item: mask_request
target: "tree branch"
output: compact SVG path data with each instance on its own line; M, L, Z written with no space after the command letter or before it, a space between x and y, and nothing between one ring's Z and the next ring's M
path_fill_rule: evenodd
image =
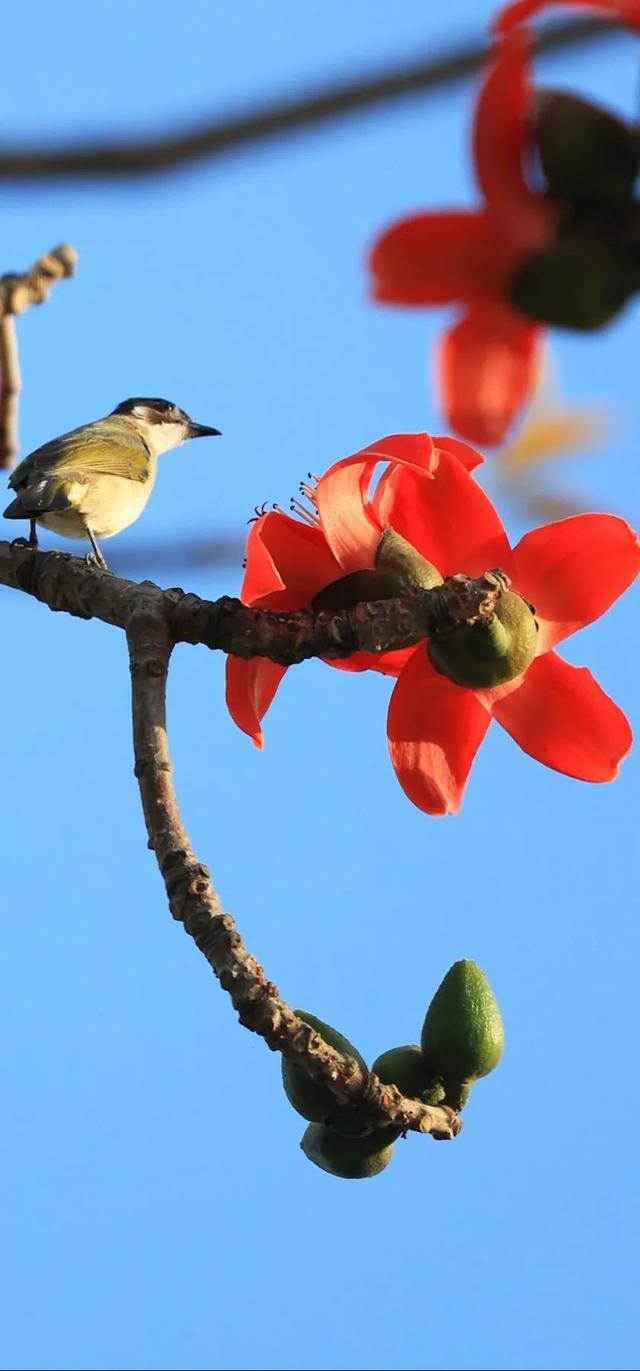
M211 160L285 134L314 127L330 120L420 92L434 91L469 77L491 56L491 46L478 41L433 57L354 77L344 82L325 85L301 97L260 106L248 113L204 121L180 132L127 141L105 139L100 142L9 148L0 151L0 181L124 178L165 173L200 160ZM538 51L550 52L624 31L615 23L580 18L557 23L540 33L537 42Z
M14 317L10 314L0 315L0 469L10 469L16 461L19 449L18 432L18 403L21 384L17 339Z
M131 671L135 772L139 785L150 847L154 850L174 919L180 921L206 959L237 1011L241 1024L260 1035L271 1049L298 1061L315 1081L329 1088L339 1104L352 1107L355 1122L373 1128L388 1124L446 1139L455 1138L462 1125L457 1113L445 1106L429 1106L402 1096L396 1087L385 1085L373 1074L361 1068L356 1060L338 1053L292 1011L242 941L232 917L222 909L206 868L197 861L182 823L173 786L166 728L166 680L173 639L160 603L151 598L148 604L140 603L128 617L127 632Z
M0 469L8 469L13 466L19 451L17 427L18 423L18 399L21 386L16 329L13 316L24 312L30 305L43 303L48 297L53 286L57 281L73 274L79 255L69 244L62 244L39 258L28 271L20 274L7 273L0 277Z
M316 656L336 661L359 651L378 653L409 646L461 623L473 623L490 615L506 583L502 573L488 572L482 577L453 576L431 589L414 591L402 598L361 603L349 610L329 611L298 610L285 613L250 608L230 596L211 602L177 588L164 591L150 582L136 583L87 566L83 560L69 555L0 543L0 584L29 593L55 611L63 611L84 619L94 618L126 630L134 613L142 612L162 620L173 643L199 644L247 659L260 655L287 667Z

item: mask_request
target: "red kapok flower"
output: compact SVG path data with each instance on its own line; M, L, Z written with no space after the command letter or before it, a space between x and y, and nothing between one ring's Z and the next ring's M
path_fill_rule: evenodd
M559 212L553 201L528 187L524 170L533 97L529 84L525 37L517 30L502 42L479 95L474 124L474 164L483 203L476 211L420 213L395 223L376 240L370 258L373 298L387 303L422 306L454 301L462 307L462 314L441 342L438 357L439 381L446 417L456 431L480 445L499 443L534 387L542 332L538 324L515 309L509 300L509 286L525 258L553 241Z
M529 86L528 29L525 21L558 0L519 0L502 11L496 20L497 46L477 103L474 127L474 165L484 203L474 212L424 213L399 221L378 238L370 257L373 297L389 303L419 306L454 301L463 309L461 315L439 345L438 357L439 382L447 417L459 433L480 444L500 443L534 387L542 326L588 330L601 328L615 317L640 286L638 267L638 206L634 190L640 166L637 132L614 114L570 93L533 90ZM611 15L640 29L640 0L569 0ZM527 171L535 176L537 187L527 181Z
M640 546L624 520L603 514L581 514L529 532L513 550L493 505L469 473L482 459L459 440L415 434L390 436L335 464L320 478L313 493L315 509L306 522L277 511L260 516L250 530L242 600L250 605L285 610L309 607L318 595L350 575L379 570L378 554L383 536L391 528L444 577L460 572L473 576L498 566L510 577L515 601L534 601L538 634L527 664L517 675L492 688L461 686L435 666L429 654L440 648L440 640L378 655L362 653L332 665L354 670L372 668L397 677L388 712L388 738L392 764L407 795L421 809L436 816L458 810L471 764L493 716L525 751L553 769L591 782L612 780L631 743L630 727L622 713L586 669L570 666L552 649L566 636L598 617L634 579L640 568ZM286 669L263 658L244 660L230 656L227 661L227 703L234 721L261 746L261 723ZM382 461L386 468L372 491L374 469Z

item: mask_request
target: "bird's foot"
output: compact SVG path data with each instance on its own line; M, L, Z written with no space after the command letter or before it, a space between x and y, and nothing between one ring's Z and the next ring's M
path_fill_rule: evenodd
M110 571L105 560L101 555L91 551L86 554L85 559L86 566L106 572Z
M28 548L37 550L38 544L30 539L28 539L23 536L19 536L11 541L10 546L23 549Z

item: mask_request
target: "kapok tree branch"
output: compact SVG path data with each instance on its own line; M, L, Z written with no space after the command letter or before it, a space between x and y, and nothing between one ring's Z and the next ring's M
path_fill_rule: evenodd
M376 653L414 645L424 638L463 623L472 623L491 614L505 583L502 573L488 572L482 577L453 576L431 589L414 591L402 598L360 603L351 610L301 610L284 613L253 609L228 596L212 602L178 589L163 590L150 582L136 583L87 566L81 558L0 542L0 584L27 592L53 609L85 619L95 618L126 630L134 612L152 613L164 622L171 641L205 645L246 659L261 655L286 667L317 656L334 661L361 651Z
M241 1024L260 1035L271 1049L298 1061L315 1081L329 1088L340 1105L352 1107L357 1123L374 1128L388 1123L445 1140L456 1136L462 1126L457 1113L445 1106L430 1106L401 1095L395 1086L384 1085L376 1076L360 1067L356 1060L338 1053L292 1011L242 941L232 917L223 911L207 870L196 859L180 817L172 779L166 727L166 681L173 639L166 615L162 614L162 601L150 596L146 602L141 596L126 622L131 671L135 772L139 785L150 847L154 850L172 913L196 943L237 1010Z
M41 256L25 273L6 273L0 277L0 469L10 469L18 456L18 399L21 385L17 341L14 316L23 312L31 305L43 303L48 297L52 287L58 281L73 274L79 256L74 248L65 243Z

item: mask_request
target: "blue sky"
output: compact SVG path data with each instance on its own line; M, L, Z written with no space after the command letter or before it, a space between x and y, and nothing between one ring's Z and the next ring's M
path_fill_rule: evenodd
M637 1366L638 895L635 856L640 769L636 750L613 786L587 787L537 766L493 727L476 761L461 815L437 822L414 810L396 784L385 752L386 681L336 673L315 662L290 673L268 717L262 755L232 725L223 708L223 661L202 649L177 649L170 679L171 739L182 811L195 846L250 946L290 1000L335 1024L371 1059L390 1045L416 1040L427 1003L451 962L475 957L490 978L503 1008L508 1045L502 1066L475 1090L455 1145L409 1137L381 1178L360 1184L337 1181L310 1166L297 1146L304 1127L279 1088L279 1061L242 1028L191 943L172 922L145 838L131 762L127 660L121 633L61 616L3 590L4 704L0 1052L1 1099L0 1354L6 1367L558 1368ZM427 382L428 352L447 311L406 313L368 304L363 259L375 230L409 209L471 200L467 148L470 88L407 101L173 177L131 185L2 186L2 270L22 268L63 238L81 253L78 278L20 321L23 452L134 394L166 394L225 436L166 456L145 520L105 550L124 566L128 547L242 533L255 503L286 499L304 475L388 432L444 427ZM103 10L71 0L58 27L40 5L15 6L3 16L4 50L23 55L3 70L3 139L149 130L432 49L481 30L489 4L284 3L114 4ZM638 518L637 306L598 337L553 339L565 396L609 407L614 423L607 443L548 477L596 507ZM566 647L571 661L588 664L639 729L637 590ZM628 36L540 66L549 83L577 85L630 109L637 95L637 52ZM177 568L172 578L208 597L238 591L240 561L223 568ZM502 507L514 537L524 529L521 510Z

